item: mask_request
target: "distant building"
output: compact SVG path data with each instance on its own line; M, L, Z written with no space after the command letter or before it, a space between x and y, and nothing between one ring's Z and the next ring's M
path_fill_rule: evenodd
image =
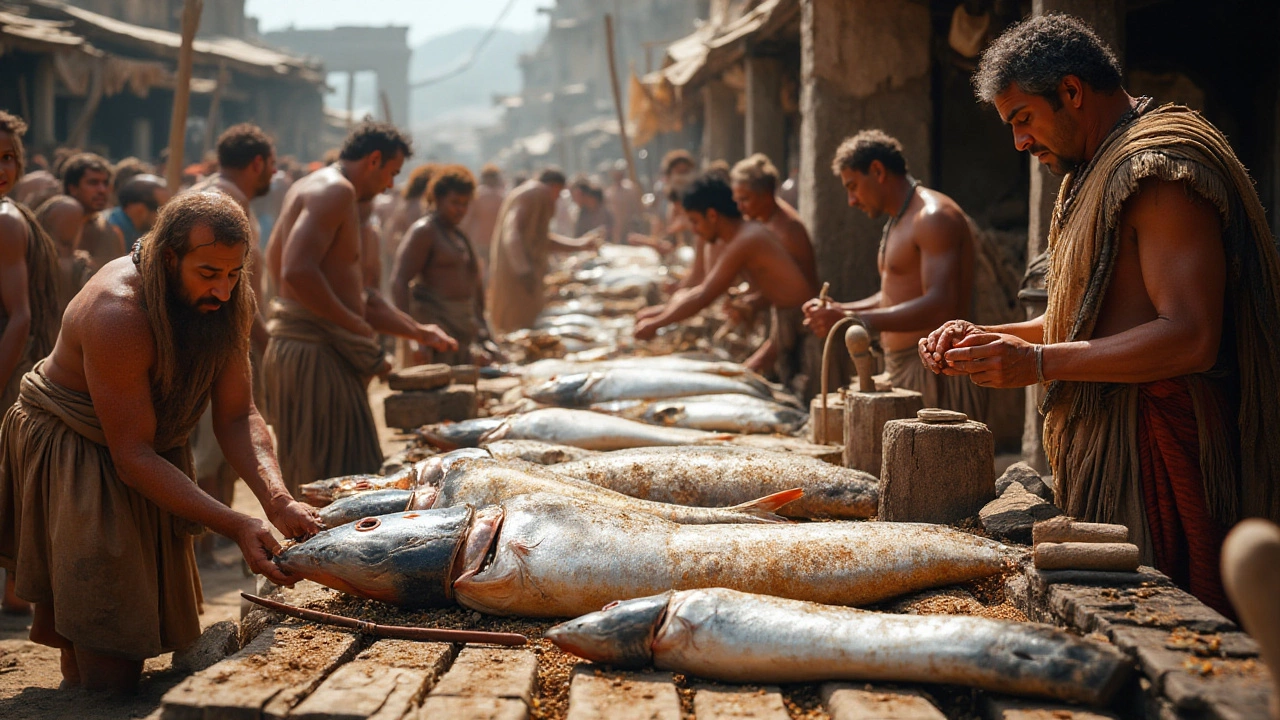
M41 0L0 8L0 84L0 107L21 114L33 127L28 140L35 152L47 152L56 145L74 145L115 158L131 155L154 161L168 144L183 4L181 0L80 0L70 4ZM195 49L184 157L196 162L226 126L243 121L254 121L275 137L279 153L308 159L321 154L323 70L319 64L261 44L249 34L256 24L244 16L244 0L205 3Z

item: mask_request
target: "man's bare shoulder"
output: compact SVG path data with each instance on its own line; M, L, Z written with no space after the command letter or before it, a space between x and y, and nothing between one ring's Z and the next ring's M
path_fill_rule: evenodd
M64 325L73 330L81 337L81 341L89 337L122 335L132 341L135 333L145 333L150 338L150 326L146 312L142 305L138 273L130 257L126 256L108 262L89 280L68 306L64 319Z
M192 187L188 192L220 192L229 196L248 212L249 200L241 190L232 182L219 174L215 174Z
M431 222L431 216L427 215L416 220L406 229L404 237L404 242L415 243L434 241L438 235L437 229L435 224Z
M936 243L957 243L971 239L970 223L968 217L956 202L948 196L935 190L925 189L920 193L925 202L913 218L912 227L913 233L919 239L932 241Z
M29 229L26 218L18 207L13 202L6 199L0 199L0 237L21 237L25 240Z
M73 215L83 219L85 214L83 207L78 201L67 195L56 195L46 201L39 209L40 214L55 220L64 218Z

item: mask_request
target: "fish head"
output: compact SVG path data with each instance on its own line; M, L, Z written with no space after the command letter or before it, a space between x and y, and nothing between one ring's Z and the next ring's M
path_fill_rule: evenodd
M651 421L655 423L669 426L678 424L687 414L685 407L682 403L655 403L651 408L650 412L652 417Z
M425 426L416 432L428 444L440 450L451 451L460 448L473 448L479 445L481 437L497 428L503 421L498 418L475 418L463 421Z
M672 592L659 595L613 602L602 609L552 627L545 631L543 636L564 651L593 662L624 668L646 667L652 664L653 656L652 648L656 633L665 616Z
M1123 652L1111 645L1072 635L1055 627L1044 625L1028 625L1022 632L1006 634L985 656L984 661L993 665L1003 676L1023 682L1036 694L1068 701L1100 706L1106 705L1129 678L1134 664Z
M406 510L423 510L435 507L444 479L461 460L492 459L490 452L482 448L463 448L432 457L418 463L418 474L412 498L408 502Z
M584 393L601 377L598 373L574 373L555 377L538 384L525 391L525 396L539 403L560 407L572 407L580 404Z
M408 507L413 491L393 487L385 489L359 493L337 500L320 510L319 515L326 528L335 528L360 519L405 511Z
M433 607L447 604L452 598L453 567L470 528L473 511L468 505L444 509L405 512L366 518L322 532L285 550L276 557L276 564L286 572L356 596L383 601L402 607Z

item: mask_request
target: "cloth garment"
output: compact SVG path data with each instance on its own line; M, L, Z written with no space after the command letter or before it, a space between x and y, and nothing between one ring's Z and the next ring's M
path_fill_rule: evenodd
M480 337L475 298L451 300L437 296L426 284L418 282L411 285L411 316L420 323L437 325L457 341L459 347L454 351L431 351L431 362L458 365L470 364L472 359L471 346Z
M505 199L499 212L497 226L491 246L488 309L493 333L507 333L531 327L545 304L544 285L550 247L549 228L557 204L545 185L536 181L529 181L512 191Z
M770 337L777 352L774 367L778 380L783 386L806 402L819 392L821 372L821 341L803 326L804 316L802 308L782 309L771 306L771 320Z
M271 302L267 327L270 337L262 366L266 405L276 434L278 454L283 477L290 492L297 496L301 484L337 476L377 472L383 460L376 426L367 393L368 382L381 368L386 358L377 340L356 335L316 316L297 302L276 297Z
M1211 526L1193 512L1192 489L1201 484L1205 511L1218 528L1228 528L1241 518L1256 515L1280 521L1280 496L1275 479L1280 473L1280 408L1275 400L1280 393L1275 357L1280 356L1280 294L1280 259L1252 182L1221 133L1191 109L1166 104L1114 129L1086 168L1065 178L1051 221L1047 283L1049 298L1043 326L1046 344L1090 339L1116 260L1122 207L1146 177L1179 182L1214 205L1222 217L1227 273L1224 327L1217 364L1209 373L1170 380L1187 385L1198 448L1189 454L1191 419L1160 431L1155 419L1166 401L1155 401L1164 386L1052 381L1043 399L1045 448L1057 482L1057 504L1068 514L1082 520L1125 524L1145 559L1177 575L1180 551L1169 543L1171 528L1182 527L1190 564L1186 582L1195 588L1197 567L1217 566L1203 554L1220 543Z
M200 635L199 606L203 600L190 537L201 527L168 513L122 481L117 474L90 396L54 384L43 374L43 360L22 379L20 398L0 422L0 565L16 573L16 594L29 601L53 606L56 631L78 647L137 660L187 646ZM173 427L156 441L159 454L189 477L193 477L192 459L186 440L192 426Z
M50 237L37 221L34 213L28 207L0 197L0 203L7 203L21 214L26 223L28 240L25 259L28 272L28 304L31 318L29 332L22 354L14 371L6 380L0 400L0 414L17 402L22 377L34 367L35 363L50 353L60 332L62 309L59 305L60 284L58 274L58 260L57 251ZM0 306L0 334L7 327L9 318Z
M136 229L132 221L124 211L123 207L116 205L107 215L107 222L119 229L123 235L124 239L124 245L127 251L131 250L135 242L141 237L142 233Z
M924 406L928 408L939 408L961 412L976 421L987 423L991 392L973 383L968 376L951 376L935 374L926 368L920 358L917 347L909 347L901 350L885 353L885 375L892 386L922 393Z

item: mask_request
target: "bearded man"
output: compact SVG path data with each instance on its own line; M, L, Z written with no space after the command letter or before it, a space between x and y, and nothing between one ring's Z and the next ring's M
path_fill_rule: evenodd
M319 529L314 510L294 501L282 482L267 428L252 402L247 346L254 301L241 279L248 256L250 235L247 217L232 200L218 193L181 195L163 208L154 231L142 239L132 255L102 267L68 308L53 352L23 377L19 399L0 425L0 563L17 575L17 595L35 604L30 640L60 649L64 686L129 691L137 687L144 659L186 646L199 636L200 585L192 550L192 535L205 527L235 540L252 570L280 583L291 582L270 560L280 549L267 523L232 510L200 490L194 482L188 437L206 406L212 403L215 432L229 460L257 497L272 524L287 537L308 537Z
M1123 89L1116 55L1082 22L1065 14L1037 17L1011 27L984 54L973 83L981 100L992 103L1012 130L1017 149L1028 151L1063 178L1049 233L1048 308L1042 319L985 329L960 320L948 323L920 341L920 356L934 372L968 375L981 386L1012 387L1046 383L1044 443L1056 478L1056 501L1067 513L1080 519L1125 524L1147 561L1213 608L1230 613L1218 572L1223 530L1246 515L1280 519L1280 414L1275 332L1280 323L1280 261L1254 186L1223 134L1196 113L1180 105L1152 108L1148 98L1133 98Z

